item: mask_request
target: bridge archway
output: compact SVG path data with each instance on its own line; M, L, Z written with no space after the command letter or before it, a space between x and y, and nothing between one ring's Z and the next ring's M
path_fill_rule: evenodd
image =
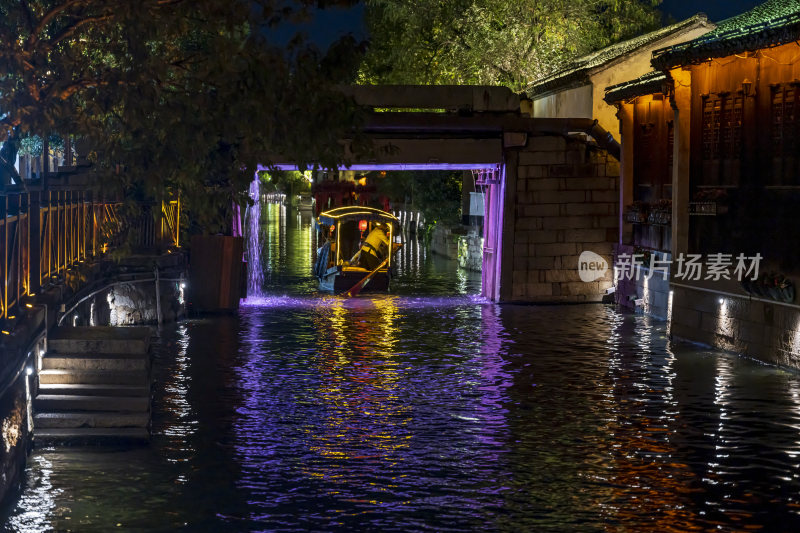
M542 291L542 296L557 296L556 301L561 301L561 287L551 287L550 293L529 283L531 266L537 266L530 259L530 230L545 230L543 223L529 228L516 227L517 218L528 211L520 201L536 204L543 201L518 182L529 178L527 166L567 165L567 146L563 139L572 134L580 135L579 143L591 142L619 159L619 146L610 134L589 119L537 119L530 116L530 100L503 87L485 86L351 86L341 90L370 111L362 132L367 135L374 149L370 160L353 153L345 140L345 154L353 163L335 170L371 171L392 170L473 170L478 176L485 192L482 269L482 295L493 301L540 300L534 293ZM258 169L298 170L294 162L273 159L273 164ZM538 277L557 279L558 275L549 276L546 271L564 268L554 260L552 268L535 268ZM563 203L575 203L575 194L564 196ZM546 200L557 205L561 202L556 189L555 196ZM567 254L568 243L564 242L565 255L574 256L575 250ZM586 199L592 201L589 184ZM561 139L562 143L552 142L551 138ZM599 294L599 285L595 285L594 292ZM551 155L531 156L540 152ZM565 283L549 281L543 283Z

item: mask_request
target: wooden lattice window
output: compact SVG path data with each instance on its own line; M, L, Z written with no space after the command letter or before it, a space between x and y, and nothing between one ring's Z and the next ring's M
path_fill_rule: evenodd
M798 120L798 91L796 86L775 86L772 91L771 114L771 129L772 151L773 157L780 157L784 155L794 155L797 138Z
M743 100L741 96L727 95L719 95L704 98L703 103L702 137L703 145L703 160L738 159L741 148L742 126L742 112Z

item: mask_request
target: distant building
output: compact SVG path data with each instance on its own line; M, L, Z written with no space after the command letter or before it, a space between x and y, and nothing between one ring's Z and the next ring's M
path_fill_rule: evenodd
M702 13L681 22L629 40L612 45L575 60L559 71L545 78L537 80L528 87L526 92L533 101L533 117L538 118L596 118L602 127L611 133L619 140L616 110L603 100L605 87L638 77L652 71L650 60L654 50L692 39L704 34L715 27Z
M800 200L800 3L796 0L770 0L753 9L719 23L715 29L695 39L655 51L652 63L658 72L607 87L605 100L618 108L622 135L621 228L618 255L639 250L659 259L673 259L669 286L653 281L620 284L620 303L640 302L653 315L671 315L671 331L675 335L790 366L800 366L800 310L795 293L800 277L800 224L796 221ZM701 254L705 266L717 260L730 262L729 279L717 279L705 271L699 280L689 279L675 268L680 255ZM740 253L746 257L761 256L759 280L740 283L735 270ZM664 291L670 291L672 302L666 302Z

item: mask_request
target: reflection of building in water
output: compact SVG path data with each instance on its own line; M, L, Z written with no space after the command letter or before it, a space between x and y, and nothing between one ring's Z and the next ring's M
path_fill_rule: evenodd
M311 215L296 213L285 205L273 203L265 203L262 210L261 241L261 257L266 281L268 285L275 285L285 278L303 278L311 276L316 251L315 232L313 225L306 222Z
M628 350L622 342L610 343L609 360L608 391L603 397L608 415L600 429L610 437L606 451L611 462L608 477L604 480L609 486L608 501L598 503L607 523L640 523L644 521L658 531L684 531L696 528L698 522L709 524L697 512L697 508L692 501L692 492L697 492L697 476L683 460L673 439L679 428L678 403L674 396L675 356L670 352L654 348L664 343L661 330L653 327L649 319L638 318L634 321L623 319L616 320L611 337L616 340L637 338L638 346Z

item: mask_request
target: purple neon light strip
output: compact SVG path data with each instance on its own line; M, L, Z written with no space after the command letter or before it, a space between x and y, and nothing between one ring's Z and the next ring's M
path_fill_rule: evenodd
M499 163L487 163L482 163L380 163L376 163L354 164L350 166L343 166L339 168L342 170L360 171L401 170L469 170L492 169L496 169ZM298 170L297 165L291 164L276 164L273 168L280 170ZM257 170L270 170L269 166L259 165Z

